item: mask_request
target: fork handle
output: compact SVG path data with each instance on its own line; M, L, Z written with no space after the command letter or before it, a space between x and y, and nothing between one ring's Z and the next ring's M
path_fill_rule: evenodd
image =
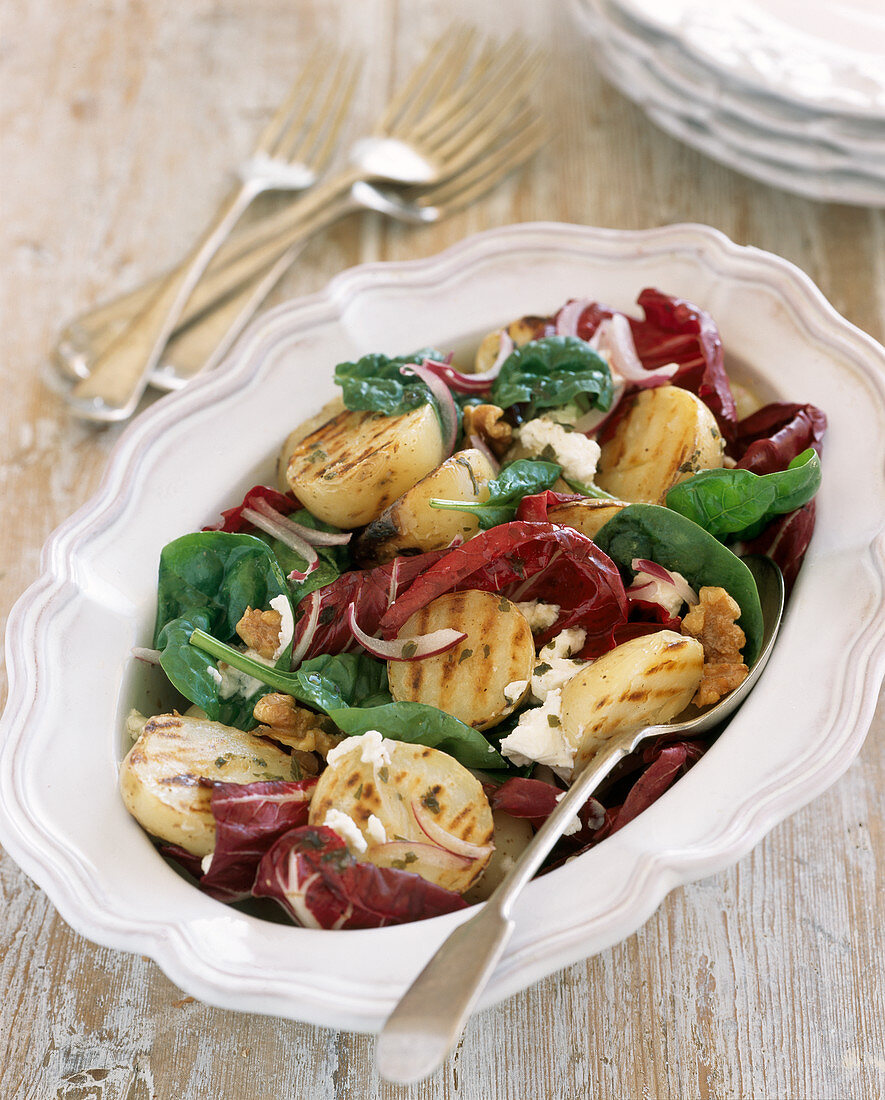
M532 877L576 813L613 768L632 748L634 736L617 738L602 749L571 786L476 917L454 929L403 996L381 1030L376 1047L376 1062L381 1076L391 1082L406 1084L422 1080L439 1066L456 1043L487 982L504 952L515 925L510 914L517 896Z
M229 195L182 265L163 281L159 291L149 304L97 359L89 376L76 385L69 400L73 411L86 419L108 421L123 420L133 413L146 387L149 373L155 367L188 297L220 245L260 190L252 182L244 182Z

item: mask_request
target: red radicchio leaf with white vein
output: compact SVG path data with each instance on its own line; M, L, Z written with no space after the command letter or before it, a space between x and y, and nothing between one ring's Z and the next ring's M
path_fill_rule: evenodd
M278 840L262 859L253 890L254 896L273 898L285 908L297 923L305 927L325 929L380 927L425 919L467 907L462 897L412 873L390 868L380 868L368 862L357 861L349 852L343 839L330 828L307 826L290 831Z
M536 829L540 827L554 809L565 792L552 784L540 780L520 777L514 777L497 786L491 783L484 784L484 789L492 809L501 811L513 817L527 819ZM597 828L605 811L597 799L590 797L578 813L583 827L580 833L571 834L572 838L582 838L585 831Z

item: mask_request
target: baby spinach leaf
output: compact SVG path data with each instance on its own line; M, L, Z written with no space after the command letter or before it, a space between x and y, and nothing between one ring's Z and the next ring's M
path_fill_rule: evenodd
M569 336L550 336L536 340L515 349L504 362L491 390L491 401L504 409L517 404L528 406L522 412L525 419L532 419L542 409L559 407L574 402L584 411L594 408L608 410L613 399L614 389L608 365L585 341Z
M449 754L467 768L498 769L506 766L506 762L480 732L467 725L448 713L426 704L404 701L389 703L383 706L346 708L328 711L329 716L342 731L350 735L360 735L374 729L389 739L428 746Z
M629 570L633 558L644 558L684 575L692 587L715 586L724 588L741 607L738 623L745 633L747 640L742 654L748 666L752 666L758 655L763 634L762 610L756 584L750 571L739 558L713 536L688 518L665 507L649 504L631 504L620 511L601 528L593 542L623 570Z
M247 608L268 609L271 600L283 595L289 601L289 588L269 545L253 535L208 531L186 535L168 544L161 553L158 588L158 610L153 644L161 651L160 663L173 685L188 699L205 710L210 719L245 728L253 726L251 712L258 692L247 680L227 697L221 694L221 678L214 662L188 644L195 629L205 630L229 641L236 636L235 628ZM291 659L291 641L277 661L280 666L287 667Z
M268 686L291 695L301 702L325 711L336 725L347 735L360 735L374 728L391 739L438 748L468 767L501 768L507 764L481 734L456 718L432 706L408 702L390 702L386 687L386 666L367 655L347 654L319 657L305 663L295 672L285 672L265 666L213 638L201 629L196 629L191 638L192 646L227 662L236 668L263 681Z
M485 502L479 503L433 499L428 503L435 508L468 512L477 517L481 529L486 530L514 519L520 502L524 496L536 494L550 488L562 474L562 468L556 463L521 459L513 462L503 468L496 479L488 482L489 496Z
M759 475L744 469L715 469L703 471L670 489L666 497L666 506L690 519L718 538L752 529L778 515L793 511L807 503L816 493L821 481L821 465L817 453L809 448L793 459L785 470Z
M400 373L400 368L405 365L420 362L425 358L441 360L446 357L434 349L422 349L411 355L392 358L379 353L367 354L355 362L342 362L335 367L335 382L341 386L344 403L347 409L376 411L388 416L401 415L424 404L435 404L429 389L421 379Z

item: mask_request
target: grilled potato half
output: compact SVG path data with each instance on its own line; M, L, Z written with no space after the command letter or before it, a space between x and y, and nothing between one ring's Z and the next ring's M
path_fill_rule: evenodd
M277 486L281 492L287 492L290 487L287 478L288 463L297 446L304 439L343 411L345 407L341 396L336 396L324 405L318 413L304 421L289 434L279 453L276 466Z
M215 825L210 806L213 781L237 783L292 779L292 757L267 741L252 734L202 718L165 714L148 718L138 739L122 762L120 776L122 798L128 810L151 835L180 846L195 855L204 856L215 849Z
M602 446L596 482L599 487L618 498L630 502L663 503L666 492L678 482L704 469L722 467L724 444L713 414L703 402L689 391L670 385L645 390L633 399L630 410L619 423L612 438Z
M444 459L442 435L437 415L431 405L427 404L400 416L390 417L367 411L343 411L304 437L289 454L286 464L287 486L317 518L345 529L366 525L381 514L385 508L440 464Z
M593 539L599 531L618 511L627 506L626 502L589 498L580 501L560 503L547 511L550 522L575 529Z
M367 849L357 857L380 866L409 870L447 889L463 893L482 875L492 853L493 823L490 806L480 783L467 769L445 753L429 747L385 740L382 744L388 762L381 763L374 756L366 761L360 737L349 752L333 757L333 762L321 775L311 801L309 823L322 826L330 810L336 810L350 818L365 839ZM369 819L374 815L386 834L379 842Z
M482 591L469 590L440 596L410 617L397 636L403 639L445 628L464 632L468 637L446 653L411 661L388 662L388 673L391 693L395 701L412 701L432 705L479 729L490 728L511 713L527 694L535 660L535 649L531 629L527 620L514 604L501 595ZM505 697L505 687L514 683L522 685Z
M574 774L578 774L605 743L618 734L644 726L670 721L689 704L701 679L703 664L703 647L695 640L668 630L662 630L621 644L598 659L567 682L562 689L561 721L565 735L576 748Z
M476 354L474 369L475 373L483 373L491 368L499 353L502 333L506 330L516 347L520 347L543 336L549 321L544 317L527 315L514 321L503 328L488 333L481 342Z
M365 566L387 562L403 552L416 551L423 552L447 547L458 536L468 539L478 532L478 520L469 513L432 508L429 502L434 498L472 502L482 502L488 498L488 482L495 478L495 471L486 456L476 449L466 449L456 453L407 491L361 534L354 546L358 563Z

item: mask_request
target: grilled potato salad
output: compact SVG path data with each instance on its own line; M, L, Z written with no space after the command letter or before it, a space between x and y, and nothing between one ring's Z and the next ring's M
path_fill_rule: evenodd
M491 810L479 780L448 755L432 748L377 738L375 745L365 743L370 734L338 749L320 778L311 801L310 824L318 825L336 821L336 814L344 814L354 825L366 848L347 827L342 832L362 858L383 867L395 867L413 872L447 889L463 893L480 877L492 854L493 823Z
M397 635L403 639L445 628L463 631L467 636L464 641L445 653L415 661L390 662L388 666L390 689L394 699L426 703L447 712L479 730L489 728L511 713L527 694L535 660L535 649L531 629L526 618L510 600L494 593L470 590L441 596L413 615Z
M561 721L565 735L576 748L574 771L579 772L611 737L626 730L671 721L690 703L700 681L703 668L703 647L695 640L666 629L626 642L607 652L567 682L562 689Z
M429 403L402 415L390 417L372 412L345 410L302 439L289 456L286 469L287 485L316 518L345 529L351 529L368 523L380 515L385 508L439 465L445 457L439 421L433 407Z
M422 552L445 548L459 535L466 540L479 530L478 520L468 513L431 508L429 501L434 498L472 502L482 502L488 498L488 482L496 476L492 465L483 453L475 449L467 449L458 452L408 490L360 535L354 547L360 565L381 564L402 553Z
M205 719L174 714L163 714L149 719L121 765L120 783L123 800L128 810L150 834L201 857L214 850L216 826L209 806L213 782L242 783L293 778L291 756L268 741L238 729Z
M548 517L551 522L576 529L592 539L606 523L621 509L627 506L626 502L587 498L579 501L567 502L556 505L548 510Z
M619 423L612 438L603 445L596 481L599 487L622 500L630 502L662 503L667 491L678 482L704 469L723 466L724 444L713 415L704 403L688 391L671 385L644 390L632 400L632 408Z
M290 487L287 478L289 459L303 439L324 425L343 411L345 407L341 397L336 397L326 403L318 413L304 421L288 435L278 455L277 462L276 478L278 488L283 492L288 491Z

